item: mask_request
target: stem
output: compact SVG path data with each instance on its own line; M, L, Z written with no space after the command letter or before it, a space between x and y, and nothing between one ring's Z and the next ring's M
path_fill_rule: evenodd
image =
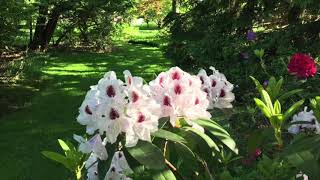
M168 161L165 156L166 156L167 147L168 145L168 141L166 140L163 151L163 155L165 160L165 164L169 167L169 169L175 173L180 179L185 180L183 176L179 173L176 167L170 162L169 163L169 159Z
M75 172L76 178L77 180L81 180L82 176L81 172L81 168L78 167Z
M212 174L211 174L207 164L206 161L202 161L202 163L209 176L210 180L213 180Z
M282 133L280 128L276 128L275 131L275 136L278 143L279 150L281 150L283 147Z
M169 168L169 169L175 173L179 178L180 179L185 180L185 179L179 172L175 166L166 159L165 158L165 163Z
M269 77L271 75L267 72L265 64L263 59L261 57L260 59L260 63L263 70Z

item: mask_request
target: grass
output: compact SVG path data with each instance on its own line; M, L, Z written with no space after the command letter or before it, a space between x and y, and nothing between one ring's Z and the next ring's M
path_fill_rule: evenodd
M71 176L63 167L43 157L40 153L43 150L59 151L59 147L57 143L58 138L67 140L71 140L74 133L83 134L85 127L80 126L75 119L78 113L78 109L90 85L96 84L106 71L114 70L121 77L123 71L127 69L131 71L134 75L142 76L147 81L153 78L155 74L167 69L171 64L168 60L163 57L162 53L158 48L132 45L127 44L125 41L118 41L114 51L109 54L83 53L76 52L64 53L56 53L33 56L23 60L29 63L27 67L28 72L18 77L15 83L21 88L19 90L11 84L7 84L5 88L1 88L1 93L11 97L21 98L21 93L27 90L28 83L31 89L29 95L32 95L24 105L18 111L2 116L0 120L0 146L1 160L0 169L1 179L17 179L48 180L67 179ZM145 33L141 30L130 34L130 30L128 30L125 38L139 38L144 37L145 39L154 38L157 32L150 32Z

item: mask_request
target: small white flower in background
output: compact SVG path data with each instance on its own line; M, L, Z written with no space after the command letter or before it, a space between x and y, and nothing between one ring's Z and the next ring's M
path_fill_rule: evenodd
M197 76L198 76L201 82L202 86L202 90L207 94L207 98L209 99L209 109L216 108L222 109L225 108L231 108L234 106L230 103L234 101L235 97L233 93L232 92L234 86L226 79L225 75L219 72L219 71L212 67L209 68L213 71L213 75L208 76L205 70L200 70Z
M295 124L291 125L288 129L288 132L292 134L297 134L301 132L309 131L314 132L317 134L320 134L320 126L314 115L312 109L311 111L307 111L307 106L306 108L305 106L304 111L300 112L297 114L293 116L293 120L290 122L299 122L299 121L303 122L307 122L307 124Z
M132 179L125 176L133 173L133 172L131 168L130 168L124 155L122 151L116 151L112 159L110 167L105 177L105 180L127 180Z
M172 67L169 71L161 73L157 76L157 78L149 83L152 95L157 102L161 105L162 111L162 117L170 117L170 122L174 127L178 118L185 118L190 125L193 120L201 118L206 119L212 118L209 112L207 112L207 107L209 103L204 92L201 91L201 81L196 76L192 76L184 71L177 67Z
M81 136L75 135L74 133L74 136L73 136L76 141L80 143L79 147L79 151L83 152L84 153L93 153L90 155L93 155L98 158L102 160L107 160L108 156L106 149L102 142L102 140L99 134L97 134L87 141Z
M307 175L302 173L301 171L300 173L296 175L296 178L299 178L303 180L309 180L309 179Z

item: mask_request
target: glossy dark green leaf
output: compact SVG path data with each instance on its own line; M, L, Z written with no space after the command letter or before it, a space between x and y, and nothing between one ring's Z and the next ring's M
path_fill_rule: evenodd
M303 91L303 89L294 89L296 90L292 90L281 95L278 99L281 101L283 100L283 101L295 94L299 93Z
M303 99L299 101L294 104L284 113L284 118L283 116L284 121L285 121L292 116L299 107L304 103L304 99Z
M200 132L200 131L190 127L185 127L183 128L187 131L190 131L202 138L213 151L212 152L213 156L215 154L214 151L220 151L217 145L209 136L202 132Z
M165 160L163 155L161 151L158 147L153 144L149 142L143 141L139 141L137 145L135 147L127 148L127 149L131 156L135 158L138 162L150 169L156 169L160 170L165 168Z
M155 180L176 180L176 178L172 171L168 169L164 169L166 170L155 172L153 172L153 174L152 179Z
M225 145L231 150L237 154L238 154L238 150L235 142L227 131L221 126L216 122L212 120L207 120L199 119L195 121L195 122L201 126L207 131L217 138Z
M58 153L55 152L45 151L40 152L46 157L52 160L62 164L68 169L71 171L73 171L76 169L73 169L71 162L64 156Z
M151 134L156 137L165 139L175 142L186 143L186 140L182 137L181 136L169 131L161 129L160 129L154 133Z

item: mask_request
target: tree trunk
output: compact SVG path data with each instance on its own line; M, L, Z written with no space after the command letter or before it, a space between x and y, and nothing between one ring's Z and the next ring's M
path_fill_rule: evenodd
M32 16L30 16L29 25L29 43L28 44L30 45L32 41L33 37L33 33L32 30L33 32L32 20Z
M58 46L65 37L66 37L68 33L70 33L73 28L72 27L68 27L64 32L63 34L59 36L59 37L54 45L54 46Z
M55 8L50 15L50 16L47 22L48 11L48 7L44 6L39 6L39 16L37 20L36 27L32 41L29 45L30 50L35 50L39 48L41 48L41 50L45 50L47 49L54 32L56 28L57 24L60 14L60 12Z
M302 12L302 9L301 8L297 6L293 6L292 9L291 7L288 13L288 24L292 25L296 24L300 24L301 23L300 16Z
M43 32L43 41L41 43L41 48L42 50L46 50L47 49L52 37L57 25L58 19L59 21L59 16L60 16L59 12L55 11L53 11L47 24L44 31Z
M29 47L31 50L35 50L39 48L40 44L41 41L42 43L42 38L43 32L45 28L46 21L46 17L48 12L48 7L46 6L39 6L39 15L37 19L36 26L33 38L29 45Z

